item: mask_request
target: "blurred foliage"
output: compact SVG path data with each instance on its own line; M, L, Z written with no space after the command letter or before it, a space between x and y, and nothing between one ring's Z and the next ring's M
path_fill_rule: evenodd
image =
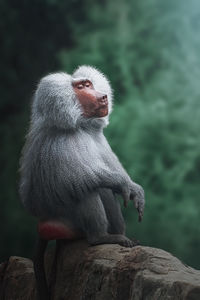
M35 236L35 221L23 211L17 192L18 162L28 124L30 98L40 77L49 72L61 69L70 73L79 65L84 64L94 65L104 72L110 80L114 91L115 104L109 127L104 131L112 147L133 179L144 187L147 201L144 221L138 225L136 213L129 203L129 209L123 210L127 224L127 232L129 236L135 235L143 244L166 249L196 268L200 268L200 228L199 224L200 216L199 186L200 178L200 143L199 134L200 106L199 102L200 92L199 86L200 70L200 41L199 37L200 25L200 3L196 0L167 0L155 0L141 1L137 0L85 1L71 0L67 1L47 0L19 1L3 0L0 4L0 33L4 40L1 46L1 124L0 128L1 142L1 154L0 158L1 168L1 209L0 213L2 233L0 239L2 260L11 255L31 255Z

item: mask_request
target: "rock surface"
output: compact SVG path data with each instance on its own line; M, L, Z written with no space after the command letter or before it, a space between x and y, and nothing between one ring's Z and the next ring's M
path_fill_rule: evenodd
M51 288L52 299L58 300L146 300L166 300L170 299L191 300L200 300L200 271L194 269L185 265L175 257L163 250L154 248L139 246L131 249L122 247L118 245L102 245L93 247L89 247L85 241L75 241L70 243L65 243L60 247L57 259L57 265L52 264L54 257L54 251L50 250L46 256L46 262L47 276L52 283L50 278L54 278ZM17 257L10 257L9 261L0 265L0 300L19 300L36 299L35 284L32 261L28 259Z

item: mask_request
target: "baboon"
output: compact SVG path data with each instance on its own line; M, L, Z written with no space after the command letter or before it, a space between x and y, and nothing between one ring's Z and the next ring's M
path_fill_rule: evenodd
M91 245L107 243L116 243L126 247L133 247L136 243L125 236L125 226L121 211L119 202L116 198L116 194L121 194L125 207L129 200L133 200L135 206L139 214L139 222L142 218L144 206L144 192L141 186L132 181L111 149L103 133L104 127L108 125L110 114L112 110L112 90L106 77L94 67L88 66L81 66L71 75L64 73L57 73L48 75L41 79L33 99L30 127L27 135L20 162L20 191L21 199L26 209L39 220L40 248L45 249L45 240L56 239L69 239L84 236ZM38 272L38 259L36 259L35 267L36 277ZM41 255L40 249L37 254Z

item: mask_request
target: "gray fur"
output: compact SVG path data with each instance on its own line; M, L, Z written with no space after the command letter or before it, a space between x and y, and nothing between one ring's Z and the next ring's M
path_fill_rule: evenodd
M34 96L30 126L20 162L20 171L21 175L20 186L21 199L26 209L33 215L41 219L58 219L71 224L85 233L89 240L98 236L103 236L109 233L114 234L124 234L124 223L119 204L115 198L115 193L120 193L126 202L132 197L138 210L142 214L144 206L144 194L142 188L132 181L111 149L103 133L103 128L109 123L109 116L101 118L87 118L82 115L82 108L72 88L72 82L81 78L91 80L95 89L108 95L109 115L112 109L112 91L109 83L105 76L95 68L88 66L81 66L71 75L64 73L51 74L43 78L40 82Z

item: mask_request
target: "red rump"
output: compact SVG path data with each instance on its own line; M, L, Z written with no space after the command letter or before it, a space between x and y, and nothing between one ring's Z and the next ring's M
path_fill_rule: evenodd
M41 238L47 240L66 239L72 240L77 238L80 237L80 233L79 233L72 229L68 227L64 223L57 221L39 221L38 226L38 231Z

